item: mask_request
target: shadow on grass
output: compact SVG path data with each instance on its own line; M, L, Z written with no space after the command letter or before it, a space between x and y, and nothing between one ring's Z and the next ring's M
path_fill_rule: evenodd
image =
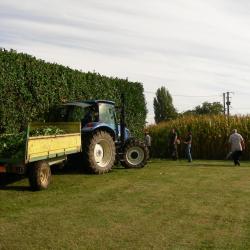
M89 169L84 166L82 166L78 164L74 164L72 165L66 165L65 167L61 168L60 166L56 166L56 165L51 167L52 176L53 175L68 175L66 174L75 175L89 175L93 174Z
M15 185L15 183L22 180L26 178L29 178L25 175L11 174L5 173L1 173L0 176L0 190L19 191L28 191L33 192L31 188L29 186L25 186ZM77 163L70 163L61 168L60 165L55 165L51 167L51 171L52 175L93 175L93 173L88 169L80 164L76 162ZM116 165L111 169L120 170L125 170L125 168L120 165Z
M92 170L83 164L78 162L67 163L63 168L60 168L60 165L51 167L52 174L55 175L65 175L69 174L74 175L91 175L95 174L91 171ZM112 168L112 170L126 170L124 169L126 168L119 164L115 164Z
M225 168L238 167L234 166L234 165L233 161L229 160L203 160L195 159L190 163L185 159L183 158L182 160L182 158L176 161L174 161L170 159L166 158L168 159L153 159L151 162L151 164L159 164L163 163L167 164L172 167L178 167L182 166L193 167L221 167ZM241 166L239 167L246 167L250 166L250 165L249 161L246 161L242 160L241 162Z
M227 164L210 164L206 163L208 164L204 163L187 163L185 164L180 164L180 166L196 167L234 167L233 165Z
M27 178L26 177L22 175L8 174L0 174L0 190L5 190L22 191L31 191L31 190L29 186L14 186L10 184L12 184L25 178ZM12 186L7 186L10 185Z
M26 191L33 192L29 186L0 186L0 190L13 191Z
M115 165L111 168L113 169L118 170L125 170L126 168L119 164Z
M210 163L209 160L207 162L203 162L198 160L195 160L190 163L188 162L180 162L179 166L197 167L219 167L228 168L235 167L237 168L239 166L235 166L233 162L231 161L225 162L227 161L213 161L212 159ZM241 166L239 167L247 167L245 163L244 164L244 160L242 163L241 161Z

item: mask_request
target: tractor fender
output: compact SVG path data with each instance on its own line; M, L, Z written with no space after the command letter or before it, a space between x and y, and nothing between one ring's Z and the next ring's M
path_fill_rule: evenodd
M97 132L98 131L104 131L110 134L114 140L115 142L116 134L113 128L104 123L96 123L94 122L90 124L86 124L89 125L82 128L82 133L85 134L92 134Z

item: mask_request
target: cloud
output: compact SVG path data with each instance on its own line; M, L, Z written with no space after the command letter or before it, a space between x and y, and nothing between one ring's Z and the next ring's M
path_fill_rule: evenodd
M125 78L126 77L133 81L143 82L145 91L156 92L157 88L164 86L169 90L179 111L184 111L200 104L204 101L219 101L224 91L235 91L232 101L236 108L250 106L247 100L241 96L246 93L250 94L248 89L250 78L250 33L248 32L250 24L250 3L245 0L213 0L209 1L189 0L158 0L154 1L142 0L115 1L111 0L76 0L72 1L66 0L43 0L37 1L25 0L21 2L16 0L1 0L0 5L0 46L28 53L46 60L60 63L71 67L90 71L94 70L103 74ZM150 121L152 121L153 113L152 102L154 94L146 92ZM200 96L215 95L215 97L207 98L183 98L177 94L188 95L190 94Z

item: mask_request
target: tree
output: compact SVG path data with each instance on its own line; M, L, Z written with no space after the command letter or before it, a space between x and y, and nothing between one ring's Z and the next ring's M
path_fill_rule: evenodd
M182 113L182 115L203 115L208 114L213 115L211 114L216 115L222 114L224 113L224 109L223 105L219 102L215 102L211 103L207 102L203 102L202 105L200 105L196 106L193 110L188 110Z
M185 116L192 115L196 115L195 110L186 110L188 111L184 111L181 115Z
M205 114L212 114L216 115L225 113L224 112L224 109L222 104L219 102L215 102L211 103L207 102L202 102L204 103L200 106L196 106L194 110L196 114L200 115Z
M177 112L172 102L172 97L168 90L164 87L160 87L162 88L157 89L156 93L156 97L154 99L153 106L154 104L155 122L157 123L175 118L177 117Z

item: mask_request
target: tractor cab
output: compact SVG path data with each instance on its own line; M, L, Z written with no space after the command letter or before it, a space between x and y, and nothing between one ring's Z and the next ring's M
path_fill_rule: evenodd
M111 101L103 100L89 100L87 101L77 102L73 102L67 103L62 105L53 112L51 112L51 116L50 121L65 122L81 122L82 130L83 133L93 132L94 130L103 128L105 127L112 135L117 141L121 135L120 128L116 114L115 103ZM128 137L129 133L128 129L126 129L126 136Z

